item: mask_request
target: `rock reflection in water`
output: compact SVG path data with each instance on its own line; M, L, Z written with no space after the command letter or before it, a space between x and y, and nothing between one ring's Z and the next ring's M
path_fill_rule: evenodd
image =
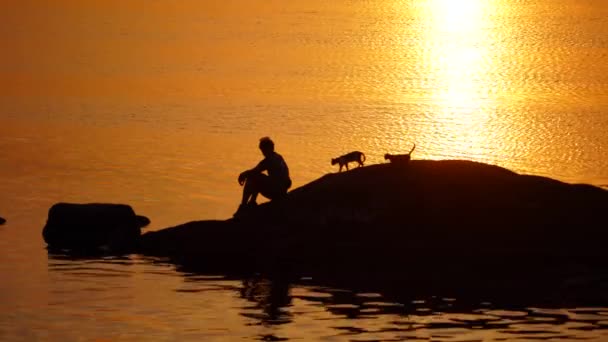
M242 279L242 285L238 290L240 297L246 299L249 304L242 307L241 315L253 320L252 325L271 326L295 324L300 320L327 321L330 329L321 331L333 330L335 334L325 337L340 340L408 340L413 339L437 341L535 339L547 340L594 339L600 340L602 336L608 336L608 307L559 307L559 303L546 307L537 306L540 302L530 301L526 304L510 305L506 303L483 301L466 298L454 298L437 295L419 296L406 290L398 297L388 297L384 294L357 290L322 286L309 278L289 279L285 277L254 275ZM311 336L299 330L296 335L288 337L276 333L258 335L259 340L277 341L301 338L321 339L323 336ZM544 305L549 304L543 299Z
M510 283L521 282L505 277L503 285L490 291L463 291L456 294L452 291L459 282L455 275L435 278L443 283L425 289L414 281L422 274L411 274L411 282L386 283L370 274L368 279L333 279L329 276L307 277L284 271L266 274L210 273L196 271L158 259L134 255L119 257L79 257L49 254L49 275L56 285L49 303L59 318L80 317L95 317L94 322L69 326L69 331L58 327L53 336L74 336L81 334L97 338L118 339L111 331L121 331L156 339L178 338L182 340L236 340L286 341L290 340L377 341L424 340L443 341L568 340L577 339L600 341L608 337L608 301L602 293L606 293L607 278L598 270L577 268L575 272L564 270L560 273L561 281L555 282L550 273L540 274L535 278L547 277L546 284L528 279L530 291L521 286L509 287ZM545 285L545 296L537 290Z
M240 295L253 304L252 309L258 312L243 312L242 316L253 318L259 320L261 324L284 324L292 322L291 315L287 308L291 305L290 287L291 285L286 279L278 278L271 280L259 277L251 277L243 280L243 286L240 290Z

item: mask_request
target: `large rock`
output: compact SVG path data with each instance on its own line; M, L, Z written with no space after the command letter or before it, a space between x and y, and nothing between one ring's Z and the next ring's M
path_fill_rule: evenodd
M93 251L101 249L112 251L122 251L130 249L136 245L141 233L141 225L150 221L143 217L138 217L130 206L122 204L91 203L87 204L57 203L50 208L47 222L43 230L43 238L51 248L83 251Z
M608 210L608 191L590 185L568 184L544 177L521 175L500 167L468 161L444 161L414 160L406 167L384 164L368 166L346 172L330 174L290 192L284 201L263 204L241 218L224 221L199 221L144 234L140 242L140 250L144 253L174 257L181 262L206 266L257 267L277 263L295 265L299 268L312 269L332 264L335 269L359 268L366 264L371 268L381 267L392 270L410 269L428 264L439 265L447 262L466 266L473 260L482 260L488 264L525 264L535 261L552 260L602 259L608 256L608 238L606 214Z
M302 275L311 277L319 284L416 298L440 295L457 298L486 299L493 303L522 303L523 307L542 306L555 302L558 306L608 305L606 274L604 262L608 256L608 234L607 230L608 191L590 185L568 184L544 177L520 175L500 167L467 161L443 161L413 160L406 167L386 164L368 166L341 173L330 174L290 192L284 201L263 204L240 218L223 221L198 221L144 234L140 239L139 251L146 254L169 257L184 271L245 275L251 272L299 280Z

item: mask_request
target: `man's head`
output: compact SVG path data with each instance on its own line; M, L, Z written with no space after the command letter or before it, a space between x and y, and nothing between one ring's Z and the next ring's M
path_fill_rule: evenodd
M259 143L259 147L262 152L264 156L267 156L273 152L274 152L274 142L268 137L264 137L262 138L261 138Z

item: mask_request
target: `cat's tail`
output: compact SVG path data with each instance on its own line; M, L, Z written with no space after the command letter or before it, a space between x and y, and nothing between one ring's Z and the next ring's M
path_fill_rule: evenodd
M412 149L410 150L408 154L411 154L414 150L416 148L416 144L414 142Z

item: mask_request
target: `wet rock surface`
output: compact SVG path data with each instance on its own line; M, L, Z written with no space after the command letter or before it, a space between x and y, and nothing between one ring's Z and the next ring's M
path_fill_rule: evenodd
M140 227L148 221L135 213L128 205L92 204L79 205L60 203L52 207L43 234L50 248L68 248L72 252L101 248L109 253L136 253L167 258L185 272L244 276L254 274L296 282L303 276L314 278L317 283L341 287L378 290L394 296L443 294L474 298L489 298L507 303L546 304L598 305L607 302L608 279L603 264L607 254L608 235L605 214L608 210L608 191L586 184L568 184L544 177L518 174L500 167L475 162L450 160L443 161L413 160L408 165L390 164L371 165L346 172L329 174L290 192L284 200L265 203L252 208L236 219L195 221L140 235Z
M359 168L346 172L330 174L290 192L285 200L262 204L241 217L224 221L199 221L144 234L140 240L139 250L147 254L169 256L188 263L237 267L252 265L286 264L317 268L319 264L340 267L371 264L394 268L416 260L415 265L438 263L448 260L465 265L472 259L511 264L516 261L522 263L545 258L557 259L598 258L605 256L608 238L605 214L608 209L608 192L600 188L582 184L568 184L544 177L517 174L504 168L475 162L450 160L443 161L413 160L406 166L382 164Z
M68 203L57 203L50 208L47 221L42 233L45 241L51 248L84 251L94 251L100 249L111 251L120 251L132 249L136 244L141 234L141 225L150 223L148 218L136 215L130 206L123 204L95 203L82 204Z

